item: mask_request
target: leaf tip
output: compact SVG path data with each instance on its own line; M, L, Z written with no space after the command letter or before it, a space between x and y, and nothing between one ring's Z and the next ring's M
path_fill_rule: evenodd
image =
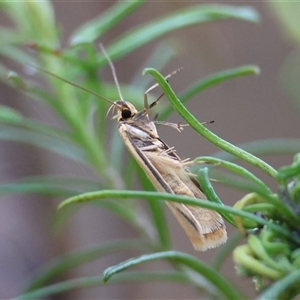
M104 270L102 278L104 283L105 283L110 279L111 275L110 268L109 268L105 270Z
M143 76L151 72L151 70L154 70L151 68L145 68L142 73Z
M253 70L255 75L259 75L261 72L260 68L257 66L253 66Z
M63 202L60 203L57 208L57 212L59 212L64 208L65 204L64 200Z

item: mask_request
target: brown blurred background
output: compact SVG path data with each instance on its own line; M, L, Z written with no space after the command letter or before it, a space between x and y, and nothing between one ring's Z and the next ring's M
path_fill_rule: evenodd
M184 67L184 71L172 78L171 84L177 94L190 84L200 78L218 71L248 64L258 65L261 70L260 76L249 76L228 81L206 91L188 103L188 107L200 121L216 120L209 128L221 137L235 144L261 139L299 136L299 114L288 97L282 90L279 83L279 78L282 67L293 47L283 36L272 13L264 2L240 1L234 5L252 5L261 15L261 23L257 25L239 21L216 22L191 27L171 33L139 49L132 54L114 62L120 82L129 82L136 70L150 55L160 41L167 40L173 43L179 50L177 55L162 72L166 74L179 67ZM104 211L85 206L72 216L62 231L56 232L49 226L51 215L55 212L57 201L53 201L48 197L25 195L1 196L0 226L0 298L4 299L17 294L43 263L58 255L113 239L134 236L134 233L115 217ZM88 172L71 163L29 146L8 142L1 142L0 155L0 181L6 182L26 176L51 173L62 174L83 174ZM140 284L121 284L76 291L56 298L81 299L192 299L199 298L199 293L189 286L151 282ZM57 22L61 25L63 44L67 43L68 38L72 31L86 21L96 16L110 6L114 1L84 1L80 2L66 1L53 1L56 14ZM133 26L193 3L196 1L161 1L155 2L149 1L120 24L101 40L106 45L120 34ZM167 128L160 128L160 135L170 146L175 146L180 156L193 158L200 155L210 155L218 150L189 129L180 134ZM35 105L24 102L22 96L1 84L1 102L19 109L32 116L36 114L50 122L52 117ZM207 262L215 250L204 253L195 253L183 232L169 212L167 212L173 240L174 249L190 253ZM105 268L129 258L130 254L110 256L77 270L67 277L101 275ZM256 295L251 280L238 279L230 258L223 269L229 280L238 281L252 295ZM232 204L240 198L242 193L227 188L217 187L218 194L226 204ZM285 155L264 158L275 168L291 162L292 156ZM255 172L275 189L275 185L262 174ZM148 264L149 269L162 268L161 264ZM174 114L170 117L171 121L182 121Z

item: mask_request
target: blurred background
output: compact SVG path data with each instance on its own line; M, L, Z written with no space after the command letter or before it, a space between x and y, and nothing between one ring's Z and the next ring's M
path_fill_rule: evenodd
M203 92L186 105L200 121L216 121L208 127L220 137L236 145L253 141L274 138L299 138L299 109L287 86L290 67L299 65L290 62L297 49L296 40L289 36L279 21L272 5L265 2L239 1L236 6L251 5L261 14L261 22L257 25L236 20L217 22L193 26L170 33L140 48L133 53L116 61L115 65L120 82L130 82L133 76L155 49L157 44L165 41L174 47L175 54L172 60L162 72L166 75L179 67L184 67L184 71L171 78L170 83L176 93L183 91L187 86L198 79L218 71L234 68L246 64L258 65L261 71L260 76L248 76L230 80ZM133 237L137 235L125 223L106 211L87 205L78 210L68 221L61 231L57 231L51 224L51 218L55 212L59 200L44 196L15 194L1 196L0 225L0 298L4 299L17 295L39 268L56 256L106 241L118 238ZM4 183L27 176L42 174L78 174L92 176L89 171L73 163L28 145L1 141L0 156L0 180ZM151 282L109 285L96 288L77 290L57 297L57 299L193 299L199 298L198 292L189 286ZM62 45L67 45L69 37L73 30L88 20L93 18L111 6L114 1L87 1L83 2L63 1L53 1L57 21L61 29ZM101 39L102 44L108 44L123 32L141 23L194 3L194 1L161 1L156 2L148 1ZM188 128L181 133L162 126L159 130L161 138L170 146L175 146L179 155L183 158L210 155L219 150ZM25 101L24 97L1 83L1 103L18 109L28 116L34 116L51 123L58 121L46 110L34 103ZM174 249L190 253L204 261L209 261L215 250L203 253L194 251L184 233L169 211L167 213ZM64 279L80 276L101 275L105 268L131 257L130 253L112 255L78 268ZM238 282L247 289L251 295L256 295L252 281L236 276L233 262L229 258L223 269L230 281ZM244 193L220 186L216 186L217 193L224 203L232 206ZM263 158L276 169L283 165L291 163L292 155L274 155ZM283 2L292 11L300 11L299 4ZM161 263L146 264L149 269L165 268ZM276 189L265 175L256 171L257 175ZM180 117L174 113L168 120L174 122L181 122ZM111 79L111 72L107 67L107 80ZM197 1L203 3L211 3L211 1ZM213 3L227 3L225 0ZM229 234L233 229L228 225Z

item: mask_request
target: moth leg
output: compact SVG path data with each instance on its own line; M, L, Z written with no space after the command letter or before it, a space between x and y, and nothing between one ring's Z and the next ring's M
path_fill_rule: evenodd
M176 152L174 145L173 147L168 147L170 148L165 149L159 153L165 153Z
M189 126L189 124L175 123L168 122L164 121L154 121L155 124L159 125L168 126L173 128L180 132L184 129L182 128L185 127Z
M157 146L155 145L147 145L149 146L140 147L139 149L142 151L156 150L157 148Z
M149 105L149 109L153 108L164 95L164 93L162 93L156 100Z
M159 155L170 154L171 153L175 153L176 152L175 147L171 147L166 149L165 149L159 152Z
M164 94L162 94L159 98L149 105L148 102L148 93L153 90L160 85L157 83L156 83L145 91L144 96L144 104L145 110L148 114L150 108L154 107ZM167 79L166 80L177 73L183 70L183 68L179 68L177 69L163 78Z
M186 159L181 160L181 163L185 166L189 166L194 165L193 161L190 161L190 158L186 158Z

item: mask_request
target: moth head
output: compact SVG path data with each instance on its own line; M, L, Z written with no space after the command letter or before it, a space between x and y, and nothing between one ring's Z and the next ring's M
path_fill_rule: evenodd
M121 121L127 121L133 118L138 112L134 106L130 103L123 100L118 100L114 102L114 103L117 108L117 118L118 122Z

